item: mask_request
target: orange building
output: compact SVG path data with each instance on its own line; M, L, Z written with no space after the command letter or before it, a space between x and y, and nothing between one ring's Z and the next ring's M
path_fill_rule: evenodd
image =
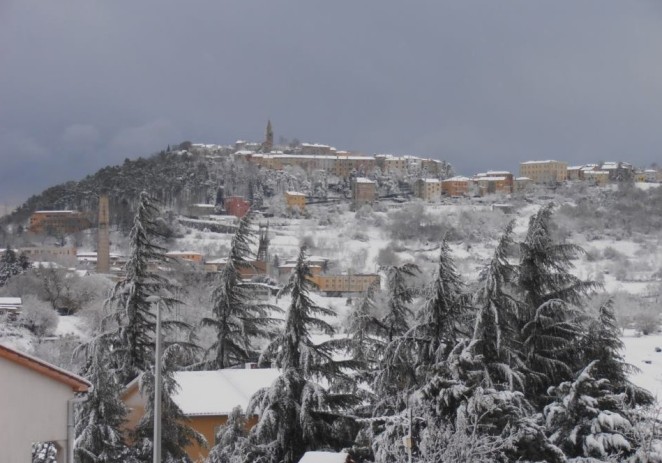
M311 280L317 287L317 291L332 295L341 295L347 293L362 293L367 291L371 285L380 285L380 276L377 274L342 274L330 275L319 274L317 275L312 275Z
M448 179L442 180L442 192L447 195L453 197L468 195L470 183L470 178L460 176L456 176Z
M204 436L207 441L207 448L194 444L185 449L192 461L202 461L207 457L210 448L214 446L218 428L226 423L233 409L239 406L245 411L251 398L259 389L270 386L279 376L279 370L253 368L255 364L248 364L245 369L227 369L208 371L180 371L174 373L174 378L179 387L172 398L189 421L189 425ZM135 378L125 389L122 394L122 399L129 409L125 430L134 430L145 411L146 399L139 393L139 378ZM248 418L247 428L253 427L257 421L256 415Z
M75 211L62 210L60 211L36 211L30 216L28 228L30 232L38 234L65 235L77 232L91 227L91 223L82 213Z
M166 253L166 256L174 259L178 259L187 261L192 262L198 264L202 264L204 259L204 255L202 253L190 251L174 251Z

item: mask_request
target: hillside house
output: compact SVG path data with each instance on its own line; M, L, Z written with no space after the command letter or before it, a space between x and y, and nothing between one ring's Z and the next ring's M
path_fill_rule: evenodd
M340 296L348 294L353 294L364 293L373 285L380 286L380 276L377 274L319 274L317 275L312 275L311 280L316 286L316 290L330 296Z
M306 204L306 197L304 193L293 191L286 191L284 194L286 204L289 209L297 209L302 212L305 210Z
M247 213L250 208L250 203L242 197L238 196L231 196L224 199L224 208L228 215L232 215L239 218L243 218Z
M584 180L598 186L603 186L609 183L610 177L610 172L608 171L596 170L584 171Z
M442 188L442 182L437 179L424 178L426 179L418 179L414 184L413 192L415 196L425 201L436 201L440 200L441 196Z
M191 204L187 209L187 214L189 217L200 218L205 218L211 215L215 214L216 206L212 204Z
M4 345L0 345L0 382L2 389L0 396L0 453L2 462L31 462L32 444L38 442L54 442L57 449L57 462L73 461L71 454L73 450L74 401L76 394L86 393L92 385L83 378L36 358Z
M15 319L21 312L22 308L22 298L18 297L0 297L0 316L7 316L11 319Z
M228 417L234 408L239 406L245 411L251 398L259 389L270 386L277 378L279 374L278 369L257 369L254 364L247 364L245 369L227 369L208 371L182 371L173 373L179 388L172 399L190 421L190 425L206 438L209 448L201 448L196 443L185 449L192 461L200 461L207 457L210 448L214 445L218 428L227 422ZM144 413L146 401L139 391L139 377L126 386L121 398L129 408L126 430L134 429ZM257 423L257 416L248 417L249 428Z
M464 196L468 194L471 180L467 177L459 176L455 176L441 181L442 189L442 193L449 196L454 197Z
M360 206L374 202L376 198L376 182L364 177L355 177L352 181L352 203L355 208L359 208Z
M180 260L194 263L195 264L202 265L204 261L204 255L201 253L193 251L171 251L166 253L166 256L172 259Z

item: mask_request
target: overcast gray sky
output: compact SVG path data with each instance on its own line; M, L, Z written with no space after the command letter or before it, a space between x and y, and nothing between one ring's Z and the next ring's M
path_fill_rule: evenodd
M553 158L578 163L602 160L628 160L645 167L662 158L662 1L583 0L522 1L280 0L118 0L106 1L82 0L0 0L0 203L14 203L64 180L78 179L106 165L146 154L184 140L226 144L238 139L262 140L266 120L271 117L276 135L370 153L416 154L449 160L462 175L489 169L517 170L520 160Z

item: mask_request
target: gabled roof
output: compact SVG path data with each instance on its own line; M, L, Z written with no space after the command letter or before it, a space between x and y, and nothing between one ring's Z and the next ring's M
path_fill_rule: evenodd
M92 387L91 383L81 377L49 363L13 349L5 345L0 344L0 358L6 359L66 385L70 386L74 392L86 392Z

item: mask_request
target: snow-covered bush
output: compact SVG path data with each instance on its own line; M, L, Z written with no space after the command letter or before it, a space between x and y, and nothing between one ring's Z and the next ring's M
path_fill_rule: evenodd
M23 298L23 308L18 320L19 324L27 328L38 337L42 337L52 335L58 323L58 317L56 312L48 303L41 300L35 296L28 295Z

